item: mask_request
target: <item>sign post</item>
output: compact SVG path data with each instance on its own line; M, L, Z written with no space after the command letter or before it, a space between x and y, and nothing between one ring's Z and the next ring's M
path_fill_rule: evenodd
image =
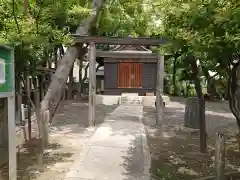
M17 166L16 153L16 140L15 119L15 88L14 57L14 50L9 47L4 45L0 45L0 98L7 98L8 100L8 142L9 162L9 180L16 180L17 178L17 174L16 170Z

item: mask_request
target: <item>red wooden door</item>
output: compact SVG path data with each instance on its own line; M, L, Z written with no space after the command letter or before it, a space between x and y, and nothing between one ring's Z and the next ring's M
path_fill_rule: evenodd
M128 62L118 63L118 87L121 88L141 88L142 86L142 64L138 63Z

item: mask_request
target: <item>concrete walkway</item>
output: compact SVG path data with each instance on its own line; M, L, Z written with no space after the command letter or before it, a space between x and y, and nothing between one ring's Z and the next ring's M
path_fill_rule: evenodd
M149 171L151 158L150 157L149 149L147 143L144 125L142 124L143 108L142 106L133 106L121 105L110 114L95 132L79 155L79 158L75 160L74 164L65 178L65 180L149 180L150 178Z

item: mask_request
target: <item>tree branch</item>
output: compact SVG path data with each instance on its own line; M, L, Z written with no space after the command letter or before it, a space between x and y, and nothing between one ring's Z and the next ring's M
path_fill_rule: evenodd
M15 9L15 0L12 0L12 12L14 19L18 32L19 34L21 32L19 24L16 16Z

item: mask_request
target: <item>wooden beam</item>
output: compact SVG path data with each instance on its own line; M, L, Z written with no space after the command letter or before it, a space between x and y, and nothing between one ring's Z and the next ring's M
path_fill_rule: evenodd
M88 53L89 57L89 109L88 116L89 126L94 126L95 124L95 113L96 95L96 50L95 43L91 42L89 45L89 49Z
M157 59L148 59L136 58L136 59L128 57L124 58L122 57L121 59L115 58L106 58L104 59L104 63L110 62L108 63L116 62L114 63L122 62L126 62L129 58L131 61L131 62L146 63L156 63L157 61Z
M120 59L118 58L125 59L123 58L136 59L155 59L155 61L158 57L159 56L155 53L142 53L141 51L139 52L128 52L120 51L122 52L106 51L97 51L96 53L96 57L115 58Z
M137 38L119 37L112 37L90 36L82 36L75 34L73 34L71 35L75 43L89 43L93 42L96 44L100 44L119 45L146 45L157 46L159 45L168 43L168 40L165 38L157 38L141 37Z

